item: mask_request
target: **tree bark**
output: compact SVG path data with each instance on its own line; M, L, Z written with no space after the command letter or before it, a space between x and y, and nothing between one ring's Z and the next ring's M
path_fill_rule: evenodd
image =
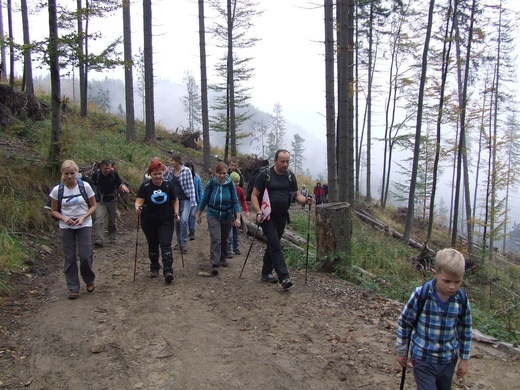
M130 0L123 0L123 24L124 46L124 56L125 78L125 97L126 119L126 142L134 142L136 139L135 112L134 103L133 66L131 32L131 23Z
M329 199L332 203L338 200L336 157L335 101L335 85L334 62L334 25L333 4L333 0L325 0L324 4L325 20L325 79L326 101L326 128L327 150L327 171L329 191Z
M59 173L61 154L61 90L59 64L58 47L58 28L57 21L56 0L48 0L49 24L49 57L51 81L51 94L52 108L51 131L51 142L49 150L49 159L48 164L51 172L55 174Z
M316 226L317 248L317 260L324 260L323 264L319 270L331 273L333 273L340 260L340 254L349 256L351 252L352 222L352 213L351 206L347 203L341 202L339 203L329 203L316 206Z
M29 25L27 5L27 0L21 0L22 25L23 27L23 38L24 46L26 46L23 51L24 59L24 90L28 96L34 97L34 89L32 68L32 64L30 44L31 44L29 30Z
M424 93L427 75L428 57L429 45L433 21L433 15L435 0L430 0L428 19L427 31L424 44L422 59L422 66L419 91L419 95L417 109L417 114L415 138L414 153L408 200L408 208L406 218L405 230L403 239L406 243L409 240L414 216L415 202L415 195L417 175L419 160L419 156L421 140L422 112L423 112Z
M206 172L210 167L211 160L209 128L209 119L208 96L207 70L206 57L205 31L204 8L204 0L199 0L199 37L200 59L201 81L202 128L203 132L203 165Z
M154 86L153 65L152 22L152 7L151 0L143 0L143 18L144 40L144 62L145 84L145 106L146 116L145 120L146 132L145 141L149 143L155 143L155 130L154 107Z

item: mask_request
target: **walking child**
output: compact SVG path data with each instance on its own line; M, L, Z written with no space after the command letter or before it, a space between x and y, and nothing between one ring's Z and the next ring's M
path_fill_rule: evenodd
M422 286L415 289L399 317L396 344L396 359L404 369L407 364L408 346L415 379L418 390L451 390L452 379L459 359L456 375L459 380L468 372L468 361L470 354L472 323L470 306L465 294L461 289L465 268L465 261L463 255L454 249L447 248L439 251L436 255L433 272L433 279Z
M233 253L236 255L241 255L239 247L240 242L239 231L238 227L233 226L230 232L230 236L228 241L227 254L227 258L233 258ZM239 185L240 179L240 175L236 171L232 171L230 175L231 179L235 185L239 203L241 207L241 211L245 211L247 219L249 216L249 210L244 192L244 191Z

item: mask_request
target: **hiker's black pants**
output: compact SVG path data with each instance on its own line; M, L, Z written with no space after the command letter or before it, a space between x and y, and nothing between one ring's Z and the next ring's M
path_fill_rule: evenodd
M163 274L165 274L172 271L173 260L172 251L172 241L174 229L174 224L173 219L160 220L152 219L143 216L141 219L141 226L148 243L148 251L150 262L150 271L160 271L159 256L159 247L161 252L163 267Z
M276 216L271 214L269 221L264 221L261 225L264 235L267 240L267 246L263 258L262 276L271 274L274 268L280 282L289 277L289 275L282 250L280 241L284 231L287 220L287 214Z

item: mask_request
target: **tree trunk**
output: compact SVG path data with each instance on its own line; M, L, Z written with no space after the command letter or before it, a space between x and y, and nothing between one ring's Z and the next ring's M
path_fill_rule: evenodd
M24 90L28 96L34 97L34 89L32 69L31 49L28 47L31 43L30 39L29 28L28 12L27 7L27 0L21 0L22 25L23 27L23 39L25 47L23 51L24 59Z
M202 127L203 133L203 162L206 173L210 167L211 160L209 128L209 119L208 96L207 71L206 56L205 33L204 8L204 0L199 0L199 36L200 58L201 82Z
M49 48L48 46L50 67L51 87L52 117L51 122L51 141L49 151L49 159L48 163L50 170L53 174L57 174L60 168L61 150L61 90L59 64L58 47L58 30L57 19L56 0L48 0L49 24Z
M155 143L155 130L154 107L154 83L153 68L152 19L152 7L151 0L143 0L143 18L144 40L144 62L145 84L145 109L146 113L145 124L146 130L145 141L149 143Z
M416 184L421 140L421 134L422 118L424 95L427 71L429 45L433 21L433 13L435 0L430 0L430 4L428 18L427 31L424 44L422 59L422 66L419 91L416 126L414 153L408 199L408 208L406 216L405 232L403 238L406 243L409 240L414 216Z
M5 80L6 78L6 62L7 58L6 57L5 44L4 40L0 40L0 81ZM4 36L3 11L4 7L3 8L2 0L0 0L0 36Z
M339 203L329 203L316 206L316 226L317 248L317 259L324 262L320 270L331 273L335 271L341 255L349 256L351 252L352 222L352 213L350 205L344 202Z
M324 4L325 18L325 78L326 100L326 128L327 150L327 171L329 191L329 200L333 202L337 201L338 194L337 183L336 156L335 110L335 97L334 52L334 25L333 4L333 0L325 0Z
M7 0L7 4L8 26L10 43L9 45L10 63L9 86L14 87L14 65L15 61L14 48L13 24L12 17L12 9L11 0Z
M80 116L85 117L87 116L86 85L85 72L85 63L84 56L85 58L84 49L84 37L82 16L81 12L82 6L82 0L77 0L77 29L78 37L77 48L78 68L79 78L80 112Z
M233 53L233 19L234 11L231 6L231 0L227 0L228 22L228 56L227 61L228 65L227 69L228 75L228 91L229 123L231 156L236 156L237 152L236 127L235 98L234 68Z
M131 35L131 23L130 0L123 0L123 24L124 46L125 85L125 97L126 119L126 142L134 142L136 139L136 127L135 120L134 97L133 72L132 46Z
M347 62L346 53L348 49L346 33L347 29L347 15L348 9L346 5L346 0L337 3L336 8L337 51L337 84L338 106L336 130L337 136L336 152L337 160L335 164L337 170L338 186L338 201L345 201L347 197L347 174L346 170L347 162L346 156L347 134L346 125L347 121L346 108L348 102L347 98L348 84L346 79L347 67Z
M433 225L435 212L435 201L437 185L438 169L440 157L441 141L441 128L443 116L444 98L446 82L449 70L451 45L454 27L454 22L451 23L451 31L449 27L451 18L458 13L456 12L452 12L451 0L449 0L448 12L446 19L446 23L442 59L442 68L440 92L439 104L436 127L436 143L434 163L432 183L432 191L430 199L429 211L428 228L426 239L426 243L430 241L433 229ZM457 0L454 1L457 5Z

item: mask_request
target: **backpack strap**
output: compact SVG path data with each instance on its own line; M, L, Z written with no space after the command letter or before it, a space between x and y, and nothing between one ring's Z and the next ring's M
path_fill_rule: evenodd
M433 280L428 280L430 281L425 282L422 287L420 293L417 303L418 307L415 320L412 325L412 329L416 327L423 310L428 294L433 284ZM460 322L465 315L467 308L467 303L468 301L466 293L463 290L459 289L456 295L459 295L462 302L462 309L463 310L459 311L458 318Z
M63 182L60 182L58 188L58 208L57 210L60 214L61 212L61 206L63 198L64 189L64 185Z
M88 206L89 202L88 197L85 188L83 180L78 178L77 180L78 184L78 187L81 195L87 204ZM64 190L64 186L63 182L60 182L58 188L58 209L57 211L61 213L61 206L63 198Z

